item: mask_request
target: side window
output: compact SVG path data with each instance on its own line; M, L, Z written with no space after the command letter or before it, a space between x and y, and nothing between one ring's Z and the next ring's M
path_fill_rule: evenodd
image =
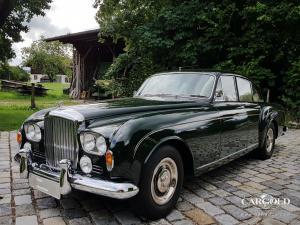
M253 95L253 101L256 102L263 102L263 100L258 91L254 85L252 85Z
M235 86L234 77L232 76L221 76L219 80L218 81L216 92L216 96L215 100L218 101L237 101L237 95Z
M253 102L253 98L252 93L251 84L248 80L241 78L237 77L237 84L238 88L239 96L240 101L247 102Z

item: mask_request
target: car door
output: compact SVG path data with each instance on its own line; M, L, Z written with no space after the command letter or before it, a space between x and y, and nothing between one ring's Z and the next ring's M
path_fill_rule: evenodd
M220 140L221 152L220 159L233 154L247 147L248 129L247 125L248 123L248 119L244 103L238 101L238 95L236 85L235 76L227 75L221 75L219 78L215 94L216 94L214 101L214 106L219 112L221 123L221 136Z
M239 101L243 103L245 107L245 109L248 119L247 130L248 128L248 141L247 146L250 147L254 147L259 141L259 120L261 107L259 103L261 100L257 91L252 83L248 80L244 78L240 77L236 77L238 91L239 97Z

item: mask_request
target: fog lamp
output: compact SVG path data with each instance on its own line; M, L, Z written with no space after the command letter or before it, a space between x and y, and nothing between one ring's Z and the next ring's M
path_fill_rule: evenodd
M92 163L90 158L86 156L82 156L84 157L81 157L80 162L80 167L82 171L86 174L88 174L92 172Z

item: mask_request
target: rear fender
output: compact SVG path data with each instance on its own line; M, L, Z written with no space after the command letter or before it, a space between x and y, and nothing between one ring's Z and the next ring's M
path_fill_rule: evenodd
M259 147L263 147L264 142L267 132L267 128L272 124L270 123L274 123L276 131L278 132L278 123L279 125L278 117L279 119L278 112L276 111L274 111L273 107L269 106L267 106L263 108L261 112L261 116L259 130Z

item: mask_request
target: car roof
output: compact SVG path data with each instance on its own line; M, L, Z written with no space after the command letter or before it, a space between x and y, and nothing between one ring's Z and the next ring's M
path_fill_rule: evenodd
M231 73L226 72L226 73L218 71L174 71L170 72L163 72L157 73L151 76L165 75L178 74L197 74L201 75L202 74L213 75L217 77L222 75L231 76L237 76L248 80L251 81L250 79L244 76L239 74Z

